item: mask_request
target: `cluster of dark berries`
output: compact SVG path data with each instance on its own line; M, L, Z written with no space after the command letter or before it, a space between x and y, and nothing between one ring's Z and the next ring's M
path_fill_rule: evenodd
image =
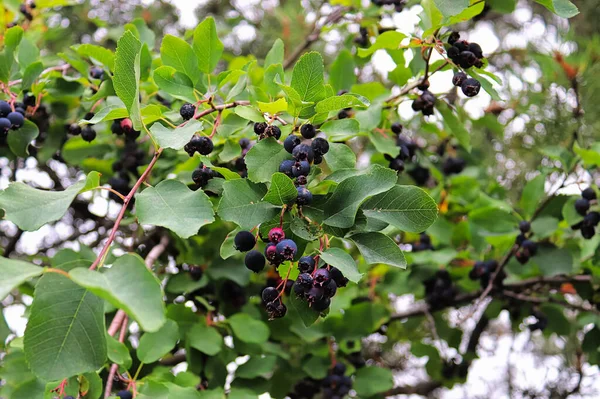
M202 155L208 155L214 150L214 145L210 137L204 136L200 136L194 135L186 145L185 143L184 149L188 154L191 158L197 152Z
M455 297L457 293L457 291L452 282L449 272L444 269L437 271L433 277L429 278L424 281L426 301L433 309L441 308L453 303Z
M297 383L294 387L293 391L287 395L290 399L311 399L320 392L320 381L310 378L304 378Z
M466 161L463 159L458 157L454 157L448 156L444 161L442 165L442 171L444 175L449 176L453 174L460 174L464 169L466 165Z
M401 135L403 128L400 123L393 123L391 126L392 133L396 135L396 144L399 148L399 153L396 157L392 157L385 153L385 157L389 162L389 168L401 173L405 168L405 162L411 160L415 156L418 145L411 140Z
M479 92L481 88L481 84L478 80L473 78L469 78L464 72L459 71L454 74L452 80L453 86L460 87L464 95L468 97L472 97L476 96Z
M481 47L476 43L459 40L460 36L457 32L453 32L448 39L448 43L450 46L447 50L447 54L454 64L459 66L463 69L468 69L474 66L478 68L482 68L483 64L482 58L484 58ZM452 82L455 86L460 87L463 93L469 97L473 97L479 93L481 86L480 82L473 78L469 78L464 72L460 71L453 76Z
M23 104L23 107L19 107L20 103L16 103L14 110L8 102L4 101L0 101L0 143L5 143L9 130L17 130L21 128L25 122L25 109Z
M303 256L298 263L298 268L300 273L293 286L294 293L301 299L307 301L310 307L317 312L322 312L329 308L331 302L331 298L336 294L338 287L345 287L349 280L344 276L340 270L325 264L320 268L316 268L317 264L315 258L310 256Z
M429 235L424 232L420 234L419 241L417 242L412 244L412 252L417 252L429 250L434 250L434 248L431 242L431 239Z
M89 123L82 128L78 123L72 123L68 125L67 124L66 129L67 133L74 136L80 135L84 141L91 142L96 138L97 134L94 128ZM89 113L86 115L91 117L84 118L87 120L91 119L93 117L93 113Z
M357 37L354 38L354 42L359 46L362 47L366 47L368 46L370 42L369 43L368 31L366 27L361 26L359 29L359 33Z
M281 129L277 126L272 124L268 124L265 122L256 122L253 127L255 134L259 136L259 140L269 137L273 137L277 140L279 140L281 136Z
M26 20L31 21L33 20L33 16L31 12L32 10L36 8L36 6L35 2L31 1L30 2L26 2L21 4L18 10L22 13Z
M197 188L205 187L208 181L215 177L222 177L222 175L214 170L206 166L201 162L197 169L192 172L192 179L195 184Z
M329 150L329 143L323 138L319 137L315 137L317 133L316 128L311 124L305 123L300 129L301 137L291 134L285 139L283 144L286 151L292 155L294 159L282 161L279 167L279 171L294 179L297 187L297 196L296 203L299 205L309 205L312 201L312 193L306 188L307 178L311 168L311 163L315 164L319 164L323 161L323 157ZM312 140L309 144L303 143L301 139Z
M531 314L533 316L536 318L536 322L527 326L531 332L538 330L542 331L547 327L548 321L547 316L543 313L537 310L533 310Z
M285 261L291 261L295 258L297 251L297 245L292 239L286 239L283 229L277 227L272 229L271 229L268 235L269 242L265 248L264 254L269 263L276 267L277 267Z
M489 260L485 261L477 261L469 273L469 278L472 280L480 280L481 287L485 289L489 284L490 279L495 270L498 268L498 262L495 260Z
M406 1L404 0L372 0L372 3L377 6L382 7L380 6L390 5L394 6L395 11L398 12L402 12L404 8Z
M596 234L595 228L600 222L600 213L597 211L589 211L592 204L597 203L597 195L592 187L589 187L583 190L580 198L575 201L575 208L578 214L584 216L583 220L572 227L574 229L580 229L582 236L586 239L590 239Z
M284 290L279 291L277 287L267 287L262 290L261 297L265 305L265 308L270 320L284 317L287 312L287 307L283 303L281 298L283 294Z
M345 375L346 371L346 367L343 363L337 362L329 371L328 376L323 379L321 383L323 396L325 398L331 398L340 399L349 393L352 387L352 381L351 377Z
M124 135L126 141L132 142L136 140L140 135L140 131L134 129L133 124L130 118L126 118L122 119L115 119L111 125L111 132L114 134L119 136Z
M421 111L424 116L428 116L433 115L434 106L436 101L435 95L428 90L424 89L417 99L414 100L412 104L412 109L416 112Z
M466 361L459 362L457 359L453 359L450 361L445 361L442 366L441 375L446 379L452 379L458 377L463 379L467 377L470 364Z
M531 224L527 221L523 221L519 223L519 229L521 232L517 237L515 243L520 246L515 254L515 258L522 264L527 263L531 257L535 256L537 252L537 244L527 238L527 236L531 229Z

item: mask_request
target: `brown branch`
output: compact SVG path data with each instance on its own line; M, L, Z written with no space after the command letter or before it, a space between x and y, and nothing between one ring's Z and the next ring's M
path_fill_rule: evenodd
M489 324L489 318L483 313L475 326L468 341L466 351L468 353L475 353L480 340L481 336Z
M477 292L465 294L461 294L456 296L453 302L446 307L436 308L431 308L428 304L423 302L419 304L413 308L406 311L395 314L390 317L390 322L417 316L425 316L427 312L433 313L433 312L445 309L445 308L457 305L468 302L478 297L481 291L477 291Z
M503 290L501 294L503 296L523 302L535 304L540 304L551 303L575 310L587 312L591 312L596 314L600 314L600 311L599 311L592 307L588 307L580 305L572 304L566 301L562 301L553 297L535 297L517 293L507 290Z
M417 384L413 386L400 386L392 389L384 393L383 396L386 397L398 395L415 395L426 396L435 390L441 387L443 385L439 382L435 381L425 381Z
M106 386L104 395L105 399L112 395L111 394L114 378L118 370L118 364L113 363L110 368L106 383ZM127 316L123 316L125 317L121 320L120 329L119 342L124 343L125 337L127 330L128 320Z
M186 361L186 356L185 352L180 354L176 354L172 356L165 358L162 359L158 362L162 365L167 366L174 366L185 361Z

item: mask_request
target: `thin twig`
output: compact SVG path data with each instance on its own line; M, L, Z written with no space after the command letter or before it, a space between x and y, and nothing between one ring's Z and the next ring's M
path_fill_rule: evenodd
M104 397L107 398L111 395L112 387L114 378L118 370L118 364L113 363L110 368L106 383L105 394L104 392ZM123 343L127 331L128 319L126 315L121 321L120 325L120 329L119 342Z

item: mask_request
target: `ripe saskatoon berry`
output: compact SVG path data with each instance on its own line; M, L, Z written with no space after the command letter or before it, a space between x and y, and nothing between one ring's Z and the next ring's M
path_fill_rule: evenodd
M315 311L320 312L324 311L329 308L331 302L330 298L322 297L318 299L311 301L309 296L309 302L313 303L312 304L311 308L312 307ZM314 290L319 290L319 288L313 288L311 291ZM310 292L309 293L308 295L310 295Z
M447 40L448 44L452 45L458 41L460 37L460 35L458 32L452 31Z
M133 399L133 395L132 392L126 390L122 390L117 393L117 396L121 399Z
M272 137L276 139L277 141L281 136L281 131L279 127L275 125L270 125L265 129L265 133L268 137Z
M94 66L90 68L90 74L91 78L96 79L102 80L104 76L104 70L101 68L97 66Z
M594 226L582 226L581 229L581 233L583 238L587 239L591 239L595 234L595 230Z
M389 168L398 172L400 172L404 171L405 167L404 162L398 157L397 157L390 160L389 167Z
M600 213L596 211L591 211L593 212L589 212L584 218L583 221L583 225L590 226L595 226L599 224L600 222Z
M4 117L0 118L0 134L4 134L10 130L12 123L6 118L2 118Z
M313 197L311 192L303 186L299 186L298 188L297 186L297 191L298 195L297 196L296 203L299 205L309 205L312 201Z
M279 294L278 290L276 288L272 287L267 287L262 291L261 296L262 300L266 303L272 302L276 299L278 298Z
M589 210L590 206L589 200L588 200L584 198L580 198L575 201L575 208L577 212L579 214L584 216L587 212Z
M477 95L479 93L481 86L480 82L478 80L471 78L467 78L461 85L461 89L464 95L468 97L473 97Z
M332 266L329 270L330 277L334 280L338 288L339 287L345 287L347 284L349 280L344 276L340 270Z
M467 42L463 40L455 42L453 46L457 48L460 52L467 51L469 47Z
M464 72L460 71L459 71L455 73L452 79L452 82L454 86L460 87L465 80L469 78L468 77Z
M479 44L475 43L471 42L473 43L469 43L469 51L471 52L479 59L483 58L483 55L482 50Z
M330 279L324 286L324 293L326 297L331 298L334 296L337 290L337 286L335 282L335 281Z
M319 154L315 154L314 157L313 163L316 165L321 164L323 161L323 156Z
M192 172L192 180L198 185L202 187L206 185L210 179L214 177L211 169L206 167L200 167Z
M597 198L596 193L592 187L585 188L582 192L581 196L585 199L589 201L593 200Z
M23 104L28 107L34 107L36 103L36 98L34 95L26 94L25 94L23 98Z
M185 120L189 120L193 118L195 113L196 109L194 105L190 103L186 103L182 105L180 109L180 113L181 117Z
M276 248L276 244L272 243L270 243L266 246L265 251L265 256L268 261L272 264L276 266L282 263L284 259L280 256L278 254Z
M121 135L123 134L123 130L121 126L121 124L119 120L114 120L111 125L111 132L114 134Z
M339 111L338 115L338 119L345 119L349 117L350 117L350 113L346 109L342 109L344 110Z
M250 270L256 273L262 271L266 263L265 258L262 253L256 250L251 250L246 254L245 259L245 266Z
M457 47L453 46L447 50L447 54L449 58L451 58L455 63L458 59L460 53L460 51Z
M276 253L281 257L286 260L292 260L296 254L297 250L297 245L293 240L289 239L285 239L281 241L276 245Z
M83 119L88 120L90 120L96 115L92 112L88 112L85 114Z
M278 243L285 238L285 233L283 229L279 227L275 227L270 230L268 234L269 241L274 243L276 244Z
M250 145L250 140L247 138L242 138L239 140L239 144L242 149L247 149Z
M478 60L474 53L470 51L466 50L467 51L461 51L458 58L459 60L459 64L462 68L467 69L473 66L477 61Z
M81 126L76 123L72 123L67 126L67 132L72 135L78 135L80 134L82 130Z
M329 145L328 141L324 139L319 137L314 139L311 144L311 147L313 151L316 155L323 155L329 152Z
M200 136L202 137L199 137L197 151L202 155L207 155L211 153L213 151L214 147L212 140L208 137L204 136Z
M304 160L304 161L295 162L292 168L291 172L293 177L304 176L306 176L310 171L310 164L309 162Z
M92 128L89 126L87 126L83 128L81 134L82 139L88 142L90 142L94 140L96 136L96 131Z
M330 274L328 270L324 268L321 268L316 271L313 277L315 286L322 287L330 281Z
M279 318L280 318L284 317L287 312L287 308L283 303L279 302L272 302L267 304L266 309L270 319Z
M309 288L303 286L298 284L297 282L294 282L293 286L293 290L295 294L299 297L303 298Z
M264 122L258 122L254 124L254 130L255 134L260 135L262 135L265 131L267 127L267 124Z
M344 375L346 371L346 367L343 363L337 362L336 363L332 369L332 371L331 369L332 374L342 376Z
M11 111L12 113L12 109L9 103L5 101L0 100L0 117L6 117Z
M531 227L531 224L527 221L521 221L519 224L519 228L522 233L526 233L530 231Z
M324 294L324 290L322 288L312 286L314 287L310 288L306 294L306 298L309 303L313 304L318 301L319 301L323 298Z
M520 234L516 237L515 242L517 245L521 245L526 239L526 236L524 234Z
M14 130L16 130L23 126L25 120L23 115L21 113L17 112L11 112L7 115L7 119L11 122L12 128Z
M202 278L203 274L203 269L197 266L190 266L189 271L189 273L192 279L196 281L198 281Z
M298 277L295 283L295 284L308 290L312 287L313 283L313 278L311 274L307 273L303 273L298 276Z
M311 146L304 144L300 144L293 149L292 154L295 159L299 161L306 160L304 161L312 162L314 158L314 153L311 147Z
M300 131L301 135L306 139L311 139L315 137L316 135L316 130L314 126L311 124L307 123L303 125L302 124Z
M295 164L296 163L292 160L286 160L282 161L279 167L279 172L283 173L290 177L292 176L292 170Z
M311 273L314 271L315 267L315 261L313 257L309 256L304 256L299 259L298 266L300 273Z
M522 250L530 257L535 255L537 252L537 244L534 242L529 240L525 240L521 245Z
M391 131L396 134L400 134L402 132L403 128L403 127L400 123L396 122L391 125Z
M246 252L250 250L255 246L256 240L254 236L251 232L247 231L239 231L234 238L234 245L237 251Z
M298 176L295 183L297 186L306 185L307 183L307 177L305 176Z
M284 140L284 141L283 145L285 150L289 153L291 154L294 148L297 146L301 144L301 140L298 136L291 134Z

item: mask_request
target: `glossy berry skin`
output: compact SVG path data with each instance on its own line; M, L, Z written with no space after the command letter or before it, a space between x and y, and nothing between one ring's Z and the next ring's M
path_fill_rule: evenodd
M82 129L81 136L83 140L89 142L93 141L96 137L96 131L92 128L89 126L87 126Z
M310 273L303 273L298 276L298 277L295 283L295 285L297 285L306 289L307 290L311 288L313 284L313 279Z
M132 392L126 390L122 390L117 393L117 396L121 399L133 399L133 395Z
M311 147L315 155L323 155L327 153L328 153L330 147L328 141L322 138L318 137L313 140L311 144Z
M247 149L250 145L250 140L247 138L242 138L239 140L239 144L242 149Z
M582 226L581 229L581 233L583 238L586 239L592 239L595 234L595 227L593 226Z
M282 263L283 262L283 258L277 254L276 244L272 243L270 243L266 246L265 251L265 256L266 258L269 262L270 263L274 265L278 265Z
M324 286L324 295L329 298L331 298L336 295L337 289L337 285L334 280L330 279Z
M391 131L395 134L399 134L402 132L403 128L403 126L399 123L396 122L391 125Z
M255 134L260 135L264 133L267 127L267 124L264 122L259 122L255 123L253 128L255 133Z
M278 290L276 288L272 287L267 287L262 291L261 296L262 300L266 303L272 302L276 299L278 298L279 294Z
M389 168L398 172L400 172L404 171L405 167L405 165L403 161L399 158L397 158L399 157L391 159L389 164Z
M23 115L21 113L17 112L11 112L7 115L7 119L11 122L13 131L14 130L16 130L23 126L25 119Z
M459 60L459 64L462 68L467 69L473 66L477 62L477 58L473 52L467 50L466 51L462 51L459 55L458 60Z
M589 200L588 200L584 198L580 198L575 201L575 208L578 214L585 216L590 207L590 205Z
M1 100L0 101L0 117L6 117L11 111L12 113L12 109L9 103L5 101Z
M81 126L76 123L73 123L67 126L67 132L72 135L78 135L80 134L82 130Z
M264 255L260 252L256 250L251 250L246 254L245 259L245 266L250 270L257 273L263 270L265 266L266 262Z
M287 308L283 303L276 301L267 304L266 309L270 319L280 318L284 317L287 312Z
M5 133L9 131L12 125L12 123L7 118L1 117L0 120L0 134L3 133Z
M596 199L597 197L596 193L593 188L589 187L585 189L582 192L581 196L585 199L589 201Z
M275 125L270 125L265 129L265 133L268 137L272 137L276 139L277 141L281 136L281 131L279 127Z
M342 363L338 361L334 366L331 371L332 374L342 376L345 374L346 370L346 366Z
M480 48L479 44L471 42L470 44L469 42L469 51L473 53L476 57L480 59L483 58L483 55L481 47Z
M121 135L124 133L119 120L114 120L111 125L111 131L112 133L117 135Z
M304 256L299 259L298 266L300 273L311 273L314 271L315 267L315 260L313 257L309 256Z
M297 245L293 240L289 239L284 239L276 245L276 251L279 256L286 260L292 260L296 254L297 250Z
M283 173L290 177L292 177L292 170L295 164L295 161L291 160L285 160L283 161L282 161L279 167L279 172Z
M303 161L295 162L292 168L291 172L293 177L306 176L310 171L310 164L308 161L304 160Z
M481 86L480 82L478 80L471 78L467 78L461 85L461 89L464 95L468 97L473 97L477 95L479 93Z
M455 73L452 79L452 82L454 86L460 87L465 80L468 79L468 76L463 72L460 71Z
M320 301L324 296L324 291L322 288L318 287L311 287L306 294L306 298L309 303L314 304L316 303L314 302Z
M340 270L332 266L329 270L330 278L334 280L338 288L339 287L345 287L347 284L349 280L344 276Z
M530 231L531 227L531 224L527 221L521 221L519 224L519 228L522 233L526 233Z
M298 197L297 195L296 203L299 205L309 205L312 201L313 197L311 192L303 186L298 186L297 189Z
M207 155L211 153L213 151L214 147L212 140L208 137L204 136L199 137L199 138L197 150L201 155Z
M94 79L97 79L102 80L104 76L104 72L103 69L97 66L94 66L90 68L90 77Z
M314 157L314 153L311 147L311 146L304 144L300 144L294 148L292 154L294 158L298 161L308 161L309 163L313 161Z
M311 124L306 124L302 125L300 131L301 135L306 139L311 139L315 137L316 135L316 131L315 127Z
M322 297L318 299L316 299L311 301L309 297L309 302L313 303L312 304L312 309L318 312L322 312L329 308L331 302L330 298ZM317 288L313 288L313 290L320 290ZM307 295L310 295L310 291L309 294Z
M279 227L275 227L270 230L268 234L269 241L274 243L276 244L280 242L281 240L285 239L285 233L283 229Z
M589 212L584 218L583 221L583 225L588 226L595 226L599 224L600 222L600 213L596 211L591 211L593 212Z
M185 120L189 120L193 118L195 113L196 109L194 105L190 103L186 103L182 105L180 109L180 113L181 117Z
M525 240L521 245L522 250L529 256L534 256L537 252L537 244L534 242L529 240Z
M256 240L254 236L251 232L247 231L239 231L234 238L234 245L237 251L246 252L252 249L256 245Z
M189 273L191 277L194 281L198 281L202 278L203 274L203 269L197 266L191 266L189 269Z
M328 270L324 268L320 268L322 269L319 269L315 272L313 277L315 286L323 287L324 286L329 282L330 278L330 274Z
M284 140L284 141L283 145L285 150L289 153L291 154L296 146L301 144L301 140L298 136L291 134Z

